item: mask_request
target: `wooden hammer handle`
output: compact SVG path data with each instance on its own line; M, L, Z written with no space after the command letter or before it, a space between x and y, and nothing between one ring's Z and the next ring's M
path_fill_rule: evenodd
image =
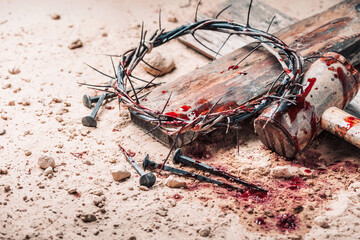
M348 142L360 148L360 119L355 117L348 113L336 107L331 107L324 112L321 119L321 124L322 128L342 138Z

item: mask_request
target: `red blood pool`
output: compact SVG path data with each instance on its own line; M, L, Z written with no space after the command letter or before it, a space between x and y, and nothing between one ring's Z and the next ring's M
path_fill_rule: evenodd
M228 69L229 70L235 70L239 68L239 66L235 65L231 65L233 66L229 66Z
M292 190L296 190L301 188L304 184L303 180L301 178L297 177L292 177L294 178L290 179L289 187L288 188Z
M277 225L279 228L288 229L295 229L296 227L296 217L292 214L284 214L279 216Z
M133 157L137 154L135 153L130 150L128 150L127 153L130 157Z
M179 114L175 112L168 112L164 114L167 116L178 118L179 116Z
M311 173L312 171L308 169L305 169L304 172L307 173Z
M267 199L268 195L268 192L251 189L248 189L250 190L247 190L240 195L240 197L246 200L250 198L258 202L263 202Z
M265 225L266 223L264 218L262 217L257 218L255 219L255 223L258 225Z
M188 111L191 107L192 106L184 105L180 107L183 111Z
M163 94L167 93L167 91L161 91L162 95Z

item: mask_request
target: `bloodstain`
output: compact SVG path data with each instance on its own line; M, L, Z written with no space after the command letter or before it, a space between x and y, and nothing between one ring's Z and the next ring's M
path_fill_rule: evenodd
M80 198L81 196L81 194L77 192L76 193L75 191L74 196Z
M321 58L325 63L328 67L335 63L338 63L339 62L338 59L334 58L336 57L329 58L331 57L325 57Z
M164 114L167 116L174 117L175 118L179 118L179 114L175 112L168 112Z
M177 201L179 201L185 197L179 194L175 194L171 197Z
M247 75L247 72L239 72L239 75L245 75L243 76Z
M183 111L187 111L192 108L190 107L192 106L185 105L184 105L180 107L182 110Z
M353 126L358 124L359 122L360 124L360 119L356 118L352 116L348 116L350 117L347 117L343 120L346 122L346 126L345 124L336 124L335 127L335 132L339 134L340 136L340 137L344 138L347 133Z
M357 118L352 116L348 116L350 117L347 117L343 120L348 123L347 126L348 130L350 130L353 126L358 124L360 123L360 119Z
M342 85L343 93L343 98L344 96L343 103L343 108L346 106L349 100L349 96L350 98L353 94L353 90L354 88L353 83L344 72L342 68L338 66L337 71L338 79L339 79Z
M292 214L283 214L278 217L277 227L281 228L282 229L295 229L297 225L296 222L296 217Z
M163 94L167 93L167 91L161 91L162 95Z
M112 106L106 106L105 108L108 110L112 110L116 108Z
M113 129L112 132L120 132L120 130L118 129Z
M289 180L289 184L288 188L292 190L297 190L304 186L305 186L305 184L303 180L301 178L297 177L294 177Z
M233 66L229 66L228 69L229 70L235 70L239 68L239 66L237 65L231 65Z
M302 89L300 94L296 97L296 105L293 105L289 108L288 113L291 121L293 122L296 118L298 113L303 109L310 109L310 107L311 107L309 102L305 101L305 99L308 95L310 92L316 81L316 78L310 78L306 81L308 81L308 84Z
M310 173L313 172L309 169L305 169L304 172L306 173Z
M265 225L266 223L265 219L263 218L265 217L259 217L255 219L255 223L258 225Z
M89 180L92 180L93 178L94 177L89 177Z

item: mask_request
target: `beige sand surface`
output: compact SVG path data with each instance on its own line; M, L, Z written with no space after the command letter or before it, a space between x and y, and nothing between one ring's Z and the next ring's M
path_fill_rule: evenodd
M262 200L252 196L237 196L221 188L187 179L189 189L174 189L163 185L167 176L159 176L156 185L147 191L138 187L139 177L125 160L117 145L121 144L125 149L135 153L134 159L140 164L146 153L150 154L150 159L159 162L165 158L169 149L148 136L131 122L126 114L119 115L117 101L107 102L108 109L102 108L98 115L98 127L89 129L81 125L81 118L90 112L81 102L82 95L86 93L94 95L94 91L78 84L84 82L95 84L104 84L109 80L88 68L85 62L112 75L111 60L102 54L118 54L139 42L141 20L149 31L157 29L158 9L162 9L162 26L169 30L193 19L196 2L191 0L191 6L183 7L189 1L133 1L66 0L60 1L24 1L2 0L0 5L0 132L7 131L0 138L0 198L0 239L184 239L354 239L359 238L360 208L359 150L334 136L324 133L315 140L310 148L294 162L286 161L265 149L254 133L250 121L244 123L240 133L240 153L238 155L233 135L229 134L228 141L220 143L215 141L217 135L211 135L200 140L206 144L199 143L185 149L189 153L197 153L206 163L222 167L232 173L270 189L270 195ZM164 82L205 64L209 61L174 40L163 48L175 59L177 69L159 80ZM274 167L290 165L312 169L312 176L302 176L296 181L275 178L269 174ZM302 9L298 0L294 13L299 20L339 1L321 1L311 4L308 0L303 3L312 10ZM114 182L109 169L115 165L127 166L132 176L123 182ZM54 157L56 164L52 177L46 176L38 164L38 158L43 155ZM279 228L281 218L294 215L296 219L296 229ZM221 2L204 0L200 10L205 12L216 9ZM72 50L68 47L75 39L81 39L84 47ZM96 215L96 221L86 223L81 219L88 214ZM269 5L279 9L278 1L266 0ZM139 68L137 74L148 79L152 78ZM19 68L20 74L10 74L13 68ZM259 218L264 218L266 225L258 225ZM81 159L70 153L84 153ZM61 15L57 21L51 17L55 14ZM176 17L177 23L173 23L172 17Z

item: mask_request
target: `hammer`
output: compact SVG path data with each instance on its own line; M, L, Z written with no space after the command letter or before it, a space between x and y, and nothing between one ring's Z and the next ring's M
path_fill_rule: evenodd
M287 102L275 103L268 107L254 122L255 131L266 146L280 155L290 158L294 158L296 154L306 147L323 129L327 130L343 138L347 141L359 147L360 147L360 120L342 110L356 95L360 86L360 77L359 73L342 55L333 52L329 52L312 64L304 75L302 80L301 87L295 91L295 98L291 98L294 102Z

